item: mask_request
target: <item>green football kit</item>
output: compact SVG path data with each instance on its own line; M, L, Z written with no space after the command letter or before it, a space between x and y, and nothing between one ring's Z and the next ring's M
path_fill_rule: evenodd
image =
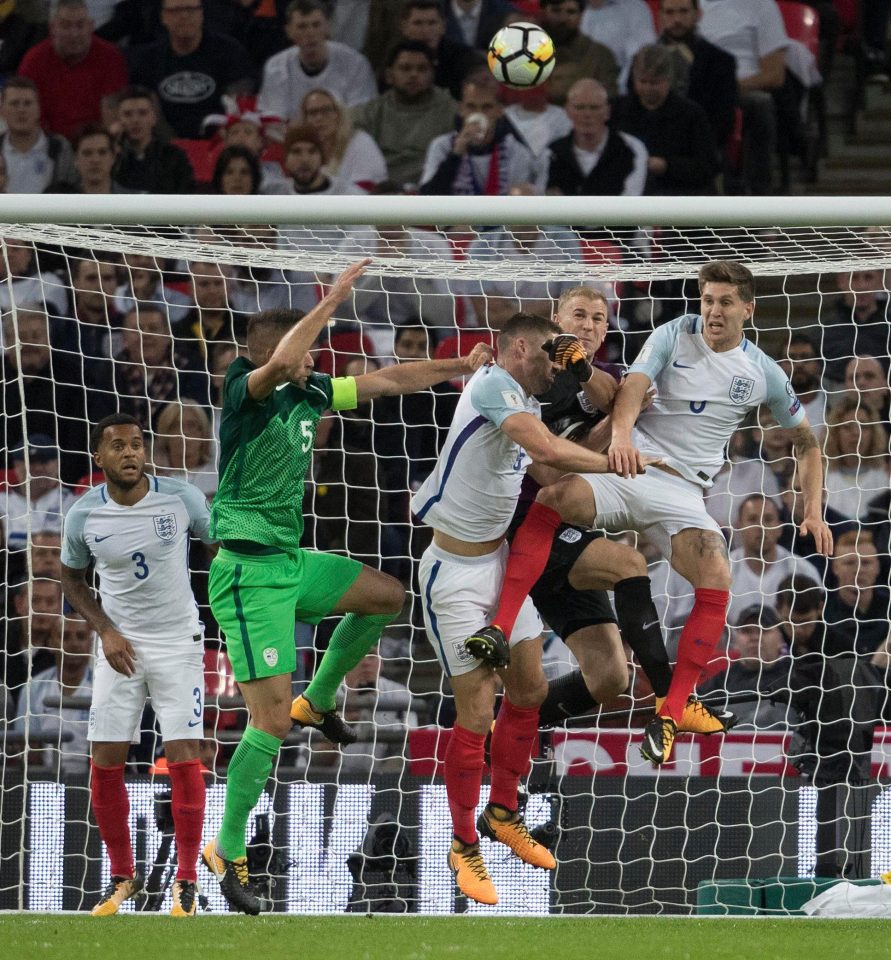
M306 477L310 468L317 425L325 410L353 409L356 405L356 386L354 378L336 378L312 372L303 388L290 382L279 386L263 401L254 400L247 391L247 378L256 367L244 357L233 361L225 377L220 441L219 486L211 508L211 533L222 545L211 566L209 588L211 608L227 640L227 650L236 680L243 681L293 672L296 666L294 631L296 620L314 624L327 616L361 572L361 564L351 558L300 548L304 524L302 508Z

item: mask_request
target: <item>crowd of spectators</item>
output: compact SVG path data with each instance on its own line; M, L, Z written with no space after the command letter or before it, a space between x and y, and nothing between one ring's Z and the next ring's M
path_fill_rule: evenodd
M0 113L7 129L0 136L7 192L227 192L286 193L367 191L386 180L409 192L499 195L522 183L542 192L594 195L749 193L788 191L788 156L803 153L809 97L827 77L840 24L831 3L814 0L822 30L819 50L788 34L779 4L806 0L650 0L172 0L101 2L94 0L53 0L44 22L30 23L9 0L0 19ZM512 90L493 83L484 63L488 41L502 24L536 19L556 42L556 68L546 83L532 90ZM862 46L869 63L881 62L888 13L880 3L865 3ZM217 162L223 148L244 146L259 162L261 175L244 155L252 186L224 184ZM324 185L288 156L294 126L322 154Z
M419 0L349 4L360 15L346 20L319 0L297 0L289 6L173 0L119 7L99 31L84 0L59 0L49 22L49 37L21 48L21 61L10 65L0 104L6 130L0 140L8 190L93 192L376 193L622 194L711 192L719 188L736 104L753 124L776 123L778 102L770 93L784 69L785 34L776 29L773 0L733 6L737 19L756 9L774 32L756 57L723 51L717 0L661 0L658 26L641 0L542 0L538 14L557 42L559 64L552 86L508 96L480 66L488 32L520 12L510 3ZM222 377L243 346L247 315L261 308L313 306L325 276L279 268L62 249L11 239L0 256L4 448L8 451L1 497L6 602L3 621L2 702L11 718L33 708L37 676L48 690L79 691L88 680L78 622L64 620L58 566L60 520L71 501L93 482L87 426L116 408L138 416L151 432L150 470L188 479L213 497ZM887 280L879 269L840 273L819 314L771 351L783 362L828 456L827 514L836 532L836 555L824 564L798 529L801 500L787 443L766 407L732 439L727 466L708 495L708 508L727 532L734 574L728 643L708 682L714 691L770 690L802 651L865 657L883 684L889 661L889 306ZM402 226L343 232L341 249L351 255L512 265L481 281L378 274L358 283L355 300L315 353L318 369L339 374L454 352L519 309L547 310L569 281L537 278L524 263L584 261L597 239L588 229L529 226L474 234ZM308 505L307 541L382 564L409 584L426 535L408 517L408 497L433 463L462 385L446 384L419 396L382 400L322 421ZM614 329L604 358L629 362L658 317L628 322L636 307L656 308L631 285L604 285ZM691 590L654 557L652 575L669 636L690 610ZM299 229L255 228L238 238L261 249L304 242ZM191 556L210 645L222 645L202 588L209 557L197 548ZM753 191L773 166L761 154L742 166ZM786 708L756 703L746 722L771 726ZM662 321L696 304L668 299ZM413 660L433 661L417 630ZM357 680L364 690L379 671L378 659ZM71 720L59 706L45 736ZM762 152L771 141L744 125ZM735 41L750 28L734 19Z

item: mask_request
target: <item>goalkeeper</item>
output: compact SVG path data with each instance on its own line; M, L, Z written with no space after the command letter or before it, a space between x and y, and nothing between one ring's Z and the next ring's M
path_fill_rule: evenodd
M343 743L356 738L335 712L335 693L346 673L359 663L403 605L404 589L396 579L345 557L299 548L303 529L302 498L318 423L325 410L347 410L375 397L415 392L445 380L473 372L491 357L490 347L480 344L467 357L394 366L356 377L333 378L315 373L308 350L371 261L363 259L343 272L313 311L271 310L252 316L247 330L248 358L238 358L229 366L224 383L219 487L212 506L211 529L222 546L211 567L209 585L210 606L227 639L228 653L251 719L230 763L223 820L218 836L203 849L202 860L219 881L223 895L234 909L256 915L261 903L249 885L245 845L245 826L270 774L281 744L294 723L321 730L328 739ZM345 613L306 693L291 703L291 675L296 666L295 619L315 624L332 613Z

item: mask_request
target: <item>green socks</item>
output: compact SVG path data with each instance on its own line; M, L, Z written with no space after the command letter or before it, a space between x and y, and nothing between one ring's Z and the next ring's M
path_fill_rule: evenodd
M305 692L305 696L316 710L326 712L334 709L336 693L346 673L358 664L379 639L386 625L394 619L397 614L358 615L348 612L335 629L318 669Z
M280 739L253 727L248 726L229 764L223 821L217 837L219 851L227 859L235 859L246 855L245 835L248 818L263 791L282 743Z

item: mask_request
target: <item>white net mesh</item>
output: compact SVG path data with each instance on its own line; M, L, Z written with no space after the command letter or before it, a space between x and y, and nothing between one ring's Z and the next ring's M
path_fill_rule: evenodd
M0 227L4 366L4 643L0 714L5 717L0 806L0 908L84 909L108 880L108 865L88 809L86 732L91 684L90 636L76 617L62 618L58 539L63 514L84 490L102 481L89 460L89 425L115 409L135 414L149 428L151 472L189 479L210 498L215 493L221 376L242 347L249 314L270 307L312 308L330 277L362 255L375 261L318 346L314 361L323 372L356 373L402 359L461 354L520 307L548 313L563 289L594 284L610 298L611 329L600 359L627 365L655 326L698 307L695 272L707 260L736 258L750 267L759 281L752 339L787 367L829 457L828 505L839 543L835 560L823 564L794 533L801 504L789 449L764 410L739 430L707 506L729 536L735 573L731 618L750 606L771 607L819 584L819 604L788 611L785 637L818 625L826 669L806 682L811 707L763 693L785 666L786 647L747 649L735 630L708 673L722 692L721 671L734 661L752 668L730 690L746 723L724 739L681 738L673 762L657 771L637 756L644 712L630 713L627 697L607 717L546 735L529 781L528 824L556 841L556 874L531 870L484 840L484 854L502 898L498 910L529 912L687 912L717 903L781 911L790 905L767 879L841 869L858 878L891 869L884 724L888 642L888 318L891 229L883 227L617 228L326 226L114 225L9 223ZM361 732L360 742L340 752L302 734L291 735L248 831L257 876L273 875L276 910L318 912L391 908L438 912L481 910L456 897L444 861L450 826L440 764L453 711L420 616L414 567L430 535L409 517L408 496L429 472L450 421L461 383L323 419L305 504L307 546L343 552L398 576L411 589L412 603L385 634L379 650L348 677L343 708ZM204 762L208 770L207 838L219 828L227 763L247 721L207 599L208 552L192 543L192 584L206 625ZM174 849L157 726L147 711L130 767L131 825L138 864L150 879L148 907L167 909ZM651 551L651 576L670 651L692 603L692 589ZM298 626L295 691L305 685L334 625L327 620L316 630ZM556 638L548 644L548 672L554 676L573 667L569 653ZM653 703L638 667L632 685L638 707ZM387 818L399 827L394 865Z

